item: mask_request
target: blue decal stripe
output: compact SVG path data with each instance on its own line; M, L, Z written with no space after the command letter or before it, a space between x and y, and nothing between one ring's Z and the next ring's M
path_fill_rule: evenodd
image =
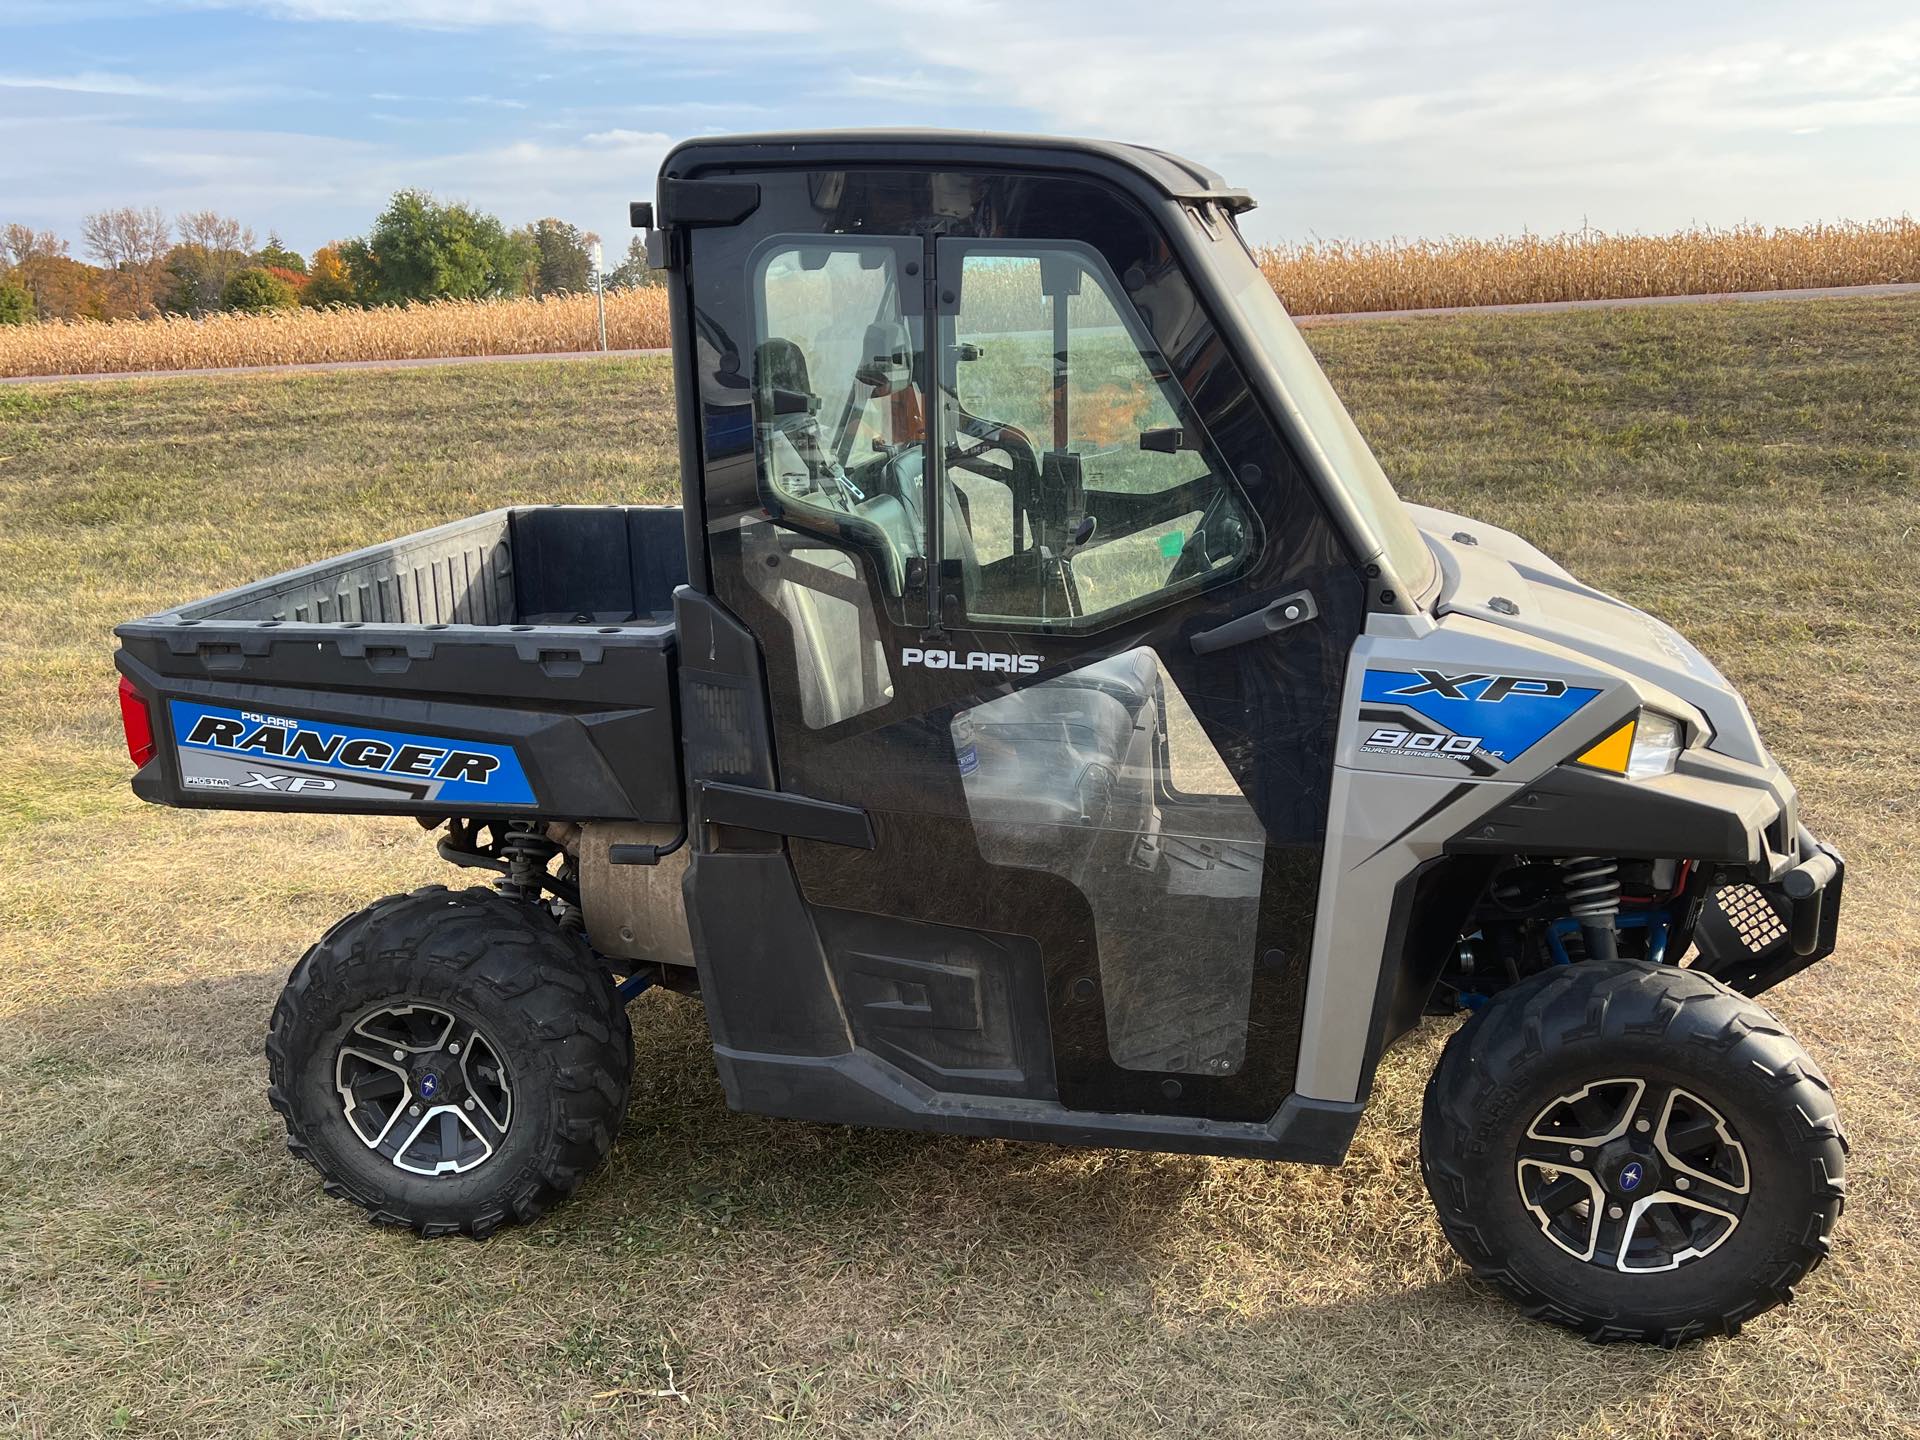
M1481 737L1481 753L1508 763L1516 759L1601 693L1597 688L1567 686L1559 695L1527 690L1527 682L1501 688L1497 698L1486 698L1502 677L1483 673L1450 675L1451 686L1435 687L1431 679L1415 672L1369 669L1364 675L1362 697L1367 703L1403 706L1451 733Z

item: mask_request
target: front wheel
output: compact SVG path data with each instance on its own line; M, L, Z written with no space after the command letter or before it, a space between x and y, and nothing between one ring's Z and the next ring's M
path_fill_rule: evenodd
M334 925L296 966L274 1012L267 1044L271 1103L286 1121L289 1148L321 1171L327 1192L362 1206L376 1221L410 1226L426 1237L463 1232L480 1239L504 1222L531 1220L569 1193L606 1158L627 1105L632 1059L628 1020L608 975L583 943L543 913L485 888L455 892L436 886L378 902Z
M1501 1287L1532 1315L1574 1328L1595 1340L1636 1339L1670 1345L1702 1335L1734 1333L1743 1321L1791 1298L1792 1287L1824 1258L1843 1202L1846 1145L1825 1075L1767 1011L1708 976L1671 966L1619 961L1577 963L1531 977L1485 1005L1451 1038L1427 1088L1421 1134L1422 1169L1443 1230L1477 1275Z

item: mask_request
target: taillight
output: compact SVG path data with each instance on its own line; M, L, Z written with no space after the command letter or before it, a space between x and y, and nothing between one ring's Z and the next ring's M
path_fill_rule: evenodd
M127 748L130 758L136 767L142 767L154 758L156 751L149 710L145 701L127 678L122 676L119 683L119 700Z

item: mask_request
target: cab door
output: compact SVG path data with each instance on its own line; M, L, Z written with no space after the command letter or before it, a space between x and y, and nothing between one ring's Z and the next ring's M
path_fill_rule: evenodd
M1342 677L1363 608L1362 581L1296 461L1258 405L1170 246L1166 226L1209 222L1180 207L1156 216L1108 185L1060 174L768 171L750 176L759 203L740 223L694 231L691 253L709 587L761 650L778 789L863 810L872 822L872 849L794 837L786 850L851 1047L940 1092L1052 1101L1074 1110L1265 1120L1292 1090Z

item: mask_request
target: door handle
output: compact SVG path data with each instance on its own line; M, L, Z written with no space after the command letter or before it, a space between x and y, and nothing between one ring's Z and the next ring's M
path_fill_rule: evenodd
M1264 607L1193 635L1189 643L1196 654L1208 654L1273 635L1315 618L1319 612L1310 592L1302 591L1278 599Z

